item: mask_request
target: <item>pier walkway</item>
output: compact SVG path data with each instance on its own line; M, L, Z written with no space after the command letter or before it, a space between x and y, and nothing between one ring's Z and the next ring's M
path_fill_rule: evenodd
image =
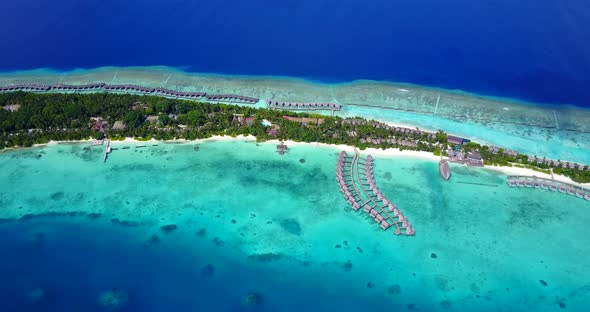
M338 111L343 107L339 104L333 103L314 103L284 102L269 100L267 102L267 106L269 109L292 110L325 110Z
M111 151L110 142L111 141L107 139L103 141L107 144L105 144L105 147L103 155L103 162L106 162L108 155Z
M559 191L558 192L578 197L578 198L583 199L590 201L590 190L579 187L571 184L550 179L543 178L532 176L516 176L512 175L507 177L507 183L510 187L529 188L548 190L555 192Z
M351 206L353 210L357 211L361 209L366 213L384 230L390 227L395 227L395 235L415 235L415 231L407 219L398 208L383 195L376 185L373 175L373 159L370 155L363 159L355 148L355 155L352 156L343 151L339 154L336 170L336 178L344 197Z

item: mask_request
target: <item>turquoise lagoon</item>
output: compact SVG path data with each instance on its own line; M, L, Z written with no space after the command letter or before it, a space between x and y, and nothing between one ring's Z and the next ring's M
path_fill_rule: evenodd
M210 93L231 93L258 97L262 100L255 106L264 108L266 100L310 102L335 102L344 105L344 109L336 114L342 117L352 117L357 116L434 131L441 129L453 134L540 157L590 164L590 109L586 107L530 103L504 98L487 97L458 91L430 88L409 84L362 80L346 83L329 84L295 78L266 76L235 76L189 73L176 68L151 66L153 67L105 67L93 69L83 69L64 72L44 69L4 73L0 73L0 84L35 82L47 84L60 83L80 84L94 82L139 84L147 86L164 87L187 91L202 91Z
M325 146L295 145L283 156L276 154L274 145L235 140L202 142L197 153L192 145L148 142L143 149L132 143L114 142L115 149L106 163L102 163L102 149L84 144L59 144L0 153L0 255L4 261L0 269L0 300L7 311L106 310L96 302L102 291L116 287L129 295L123 311L170 310L233 311L367 311L371 310L404 311L522 311L585 311L590 304L590 247L584 233L590 220L589 202L561 194L537 190L508 188L501 173L453 165L453 178L446 183L439 178L436 162L403 157L375 159L375 178L385 194L405 212L417 231L416 237L396 237L392 231L382 231L367 216L350 210L339 192L334 172L338 149ZM245 305L247 294L256 294L257 304ZM176 230L165 232L161 226L176 225Z

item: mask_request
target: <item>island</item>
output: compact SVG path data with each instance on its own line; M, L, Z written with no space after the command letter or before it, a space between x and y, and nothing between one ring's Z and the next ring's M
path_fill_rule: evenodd
M235 103L252 104L260 99L238 95L207 95L203 93L184 93L171 90L128 85L106 86L102 84L92 84L81 86L53 86L52 92L46 92L52 87L30 84L2 88L0 95L0 149L15 147L27 147L52 141L66 141L96 139L120 140L129 137L139 140L196 140L218 135L226 136L251 135L259 141L275 140L286 140L355 146L362 150L367 148L411 150L429 152L435 155L448 157L448 161L473 166L503 166L527 168L547 174L563 175L578 183L590 183L590 169L588 165L525 154L495 146L489 146L451 135L443 131L429 132L415 128L403 127L358 117L342 118L334 115L334 111L340 109L341 105L325 104L287 104L270 101L266 108L258 108L248 105L235 105ZM325 115L312 111L302 111L298 108L314 108L331 110L332 115ZM63 92L72 90L92 92Z

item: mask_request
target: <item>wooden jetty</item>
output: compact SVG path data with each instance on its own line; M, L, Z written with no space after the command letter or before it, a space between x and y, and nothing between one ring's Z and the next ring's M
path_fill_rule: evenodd
M532 176L519 176L511 175L507 177L507 184L511 187L526 188L530 188L546 190L566 194L590 201L590 190L564 182L558 181L551 179L543 178Z
M351 206L353 210L357 211L363 208L363 212L367 213L384 231L393 225L396 235L415 235L415 231L407 219L397 207L383 195L376 185L372 172L373 164L373 158L369 155L363 160L360 156L359 152L355 149L355 156L350 156L344 151L340 153L337 163L336 172L336 180L344 197Z
M110 153L112 149L111 150L110 144L110 140L106 139L108 140L105 140L106 143L103 155L103 162L106 162L108 154Z

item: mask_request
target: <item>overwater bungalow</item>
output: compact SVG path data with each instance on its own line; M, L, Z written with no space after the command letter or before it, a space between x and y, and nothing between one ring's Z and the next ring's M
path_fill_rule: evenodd
M283 155L286 150L288 149L287 145L286 145L282 143L276 146L277 148L277 152L280 154L278 155Z
M382 220L383 222L384 218L381 214L377 214L375 217L375 221L376 219L377 223L381 223Z
M512 187L516 186L515 185L515 181L514 178L509 177L507 181L509 186Z
M396 217L398 218L398 222L402 222L407 219L405 217L400 211L400 214Z

